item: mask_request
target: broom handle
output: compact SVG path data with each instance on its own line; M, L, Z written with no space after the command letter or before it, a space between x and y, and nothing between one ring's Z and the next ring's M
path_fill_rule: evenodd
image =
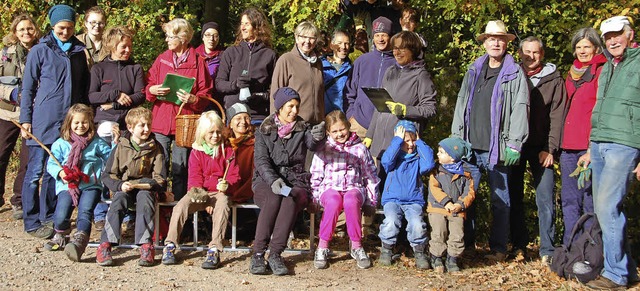
M10 119L12 123L17 126L31 138L41 146L49 155L57 165L61 168L63 168L63 167L49 149L30 132L24 129L21 124L14 120L15 119Z

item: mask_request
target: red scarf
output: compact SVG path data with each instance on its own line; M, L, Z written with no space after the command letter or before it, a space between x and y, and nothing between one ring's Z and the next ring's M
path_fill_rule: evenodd
M535 69L531 71L527 71L524 66L522 63L522 65L523 71L526 73L527 77L530 77L535 75L539 73L540 73L543 68L543 66L542 65Z

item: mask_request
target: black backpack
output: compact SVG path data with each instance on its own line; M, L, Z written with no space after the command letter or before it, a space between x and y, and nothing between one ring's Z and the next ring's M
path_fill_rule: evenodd
M602 232L595 214L591 213L584 213L573 227L570 238L572 242L569 246L563 245L556 247L554 253L552 262L550 267L552 271L569 280L574 278L583 283L596 279L601 272L604 266ZM593 222L588 229L585 229L585 223L590 220ZM580 235L575 239L575 235L581 231Z

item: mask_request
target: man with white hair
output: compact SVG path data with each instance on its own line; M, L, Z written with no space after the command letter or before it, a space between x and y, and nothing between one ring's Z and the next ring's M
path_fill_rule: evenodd
M638 131L640 127L640 77L640 49L633 48L634 32L627 16L614 16L601 23L600 30L605 43L605 47L611 57L604 66L600 77L596 104L593 110L590 149L578 160L578 165L586 166L591 162L593 195L595 213L601 226L604 249L604 269L598 278L587 283L589 287L596 289L623 289L629 282L638 281L636 265L631 255L625 232L626 218L622 210L622 203L627 193L629 182L633 174L640 181L640 135Z

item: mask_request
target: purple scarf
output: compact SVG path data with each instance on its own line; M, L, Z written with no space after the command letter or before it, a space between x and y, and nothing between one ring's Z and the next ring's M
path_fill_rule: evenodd
M289 124L284 125L281 123L276 113L274 116L274 120L276 125L278 129L278 136L281 138L289 138L292 131L296 123L296 121L288 123Z
M79 136L75 133L71 131L71 142L72 146L67 160L65 164L66 167L72 170L74 169L78 169L81 164L82 152L87 146L91 139L87 136ZM70 185L69 192L72 198L74 207L78 205L78 198L80 194L79 186L80 182L79 180L75 188Z

